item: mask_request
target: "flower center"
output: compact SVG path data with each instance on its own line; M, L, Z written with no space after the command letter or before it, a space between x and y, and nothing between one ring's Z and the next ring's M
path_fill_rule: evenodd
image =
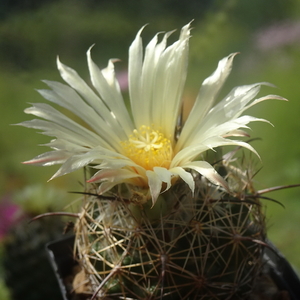
M164 167L169 168L172 159L173 153L171 141L165 137L163 133L148 126L142 125L139 130L135 129L132 134L127 141L121 143L125 152L125 155L132 160L137 164L143 167L148 170L152 170L156 166Z

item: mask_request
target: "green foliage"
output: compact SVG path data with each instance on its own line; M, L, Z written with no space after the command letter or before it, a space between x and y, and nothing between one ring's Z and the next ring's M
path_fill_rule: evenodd
M268 119L274 124L275 128L265 124L253 125L252 136L263 138L253 144L261 156L264 167L255 178L257 189L275 185L299 183L299 148L297 134L300 130L298 114L300 110L299 67L299 46L296 42L282 47L269 49L265 54L257 48L255 36L260 29L279 20L299 18L299 0L279 1L200 1L202 6L198 6L199 1L192 1L189 7L182 1L161 1L154 2L150 0L138 1L29 1L20 1L22 9L11 7L0 21L0 90L1 94L0 147L0 190L3 194L12 192L25 185L39 182L62 187L66 190L78 190L77 177L82 181L82 174L60 178L51 183L45 183L58 167L41 168L21 166L20 162L32 158L43 151L34 145L48 142L48 138L37 134L30 130L8 125L20 122L27 118L23 112L28 102L38 102L42 99L33 89L45 87L39 79L61 80L55 66L55 58L58 54L63 62L80 70L83 78L87 78L85 55L87 48L94 43L93 57L102 68L110 57L117 57L123 60L119 65L120 70L126 68L127 49L137 31L142 25L149 23L144 35L149 38L153 33L163 29L170 30L178 28L194 18L191 46L191 59L187 96L194 99L201 82L214 70L218 60L231 52L243 52L236 59L234 68L228 86L234 86L251 82L267 81L275 84L280 89L269 91L289 98L289 103L274 103L270 108L269 103L261 105L255 115ZM277 193L273 196L285 205L285 210L273 203L263 202L268 206L267 213L268 235L295 266L300 268L298 235L299 221L299 191L296 189ZM17 1L1 1L1 13L3 6Z
M266 24L271 24L280 20L284 19L288 16L292 16L295 12L298 5L297 1L293 0L288 0L284 1L278 0L267 0L263 1L257 0L250 1L240 1L239 5L236 8L233 15L233 20L237 22L242 26L253 30L265 25Z
M53 187L48 187L41 185L29 185L14 194L14 202L22 207L23 211L32 216L33 216L48 212L62 211L66 208L69 203L66 191L63 191Z
M0 277L0 298L3 300L8 300L10 299L10 295L9 291L6 286L2 279Z

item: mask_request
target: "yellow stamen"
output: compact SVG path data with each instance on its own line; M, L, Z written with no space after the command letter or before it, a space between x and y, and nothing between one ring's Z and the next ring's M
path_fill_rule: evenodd
M170 140L164 136L165 135L158 130L155 130L149 126L142 125L139 130L135 129L132 134L127 141L121 142L126 156L133 160L134 162L148 170L152 170L156 166L164 167L169 168L173 155L172 145Z

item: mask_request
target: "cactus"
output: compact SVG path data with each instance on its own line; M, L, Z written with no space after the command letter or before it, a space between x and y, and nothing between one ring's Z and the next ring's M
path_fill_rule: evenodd
M26 299L31 300L50 299L61 299L61 295L58 284L46 251L46 244L54 240L62 237L63 227L63 222L58 222L57 218L50 218L38 220L29 225L29 218L22 220L11 232L8 240L5 244L3 263L5 271L5 281L11 293L12 299L17 300Z
M215 71L204 80L193 107L185 121L181 120L183 89L186 77L190 34L190 23L182 28L178 40L167 47L167 40L171 33L165 33L159 43L157 34L147 45L144 54L141 35L143 28L139 31L129 49L129 104L124 101L115 75L113 59L109 61L106 69L100 70L91 57L91 48L86 55L93 89L86 84L76 71L58 61L57 66L66 85L56 82L45 81L51 90L39 90L40 94L49 101L69 111L66 115L46 103L37 103L24 111L41 118L23 122L18 125L41 130L45 134L56 138L45 144L53 149L24 163L46 166L57 164L61 166L51 179L67 174L84 167L93 169L92 176L88 182L76 227L76 248L82 269L74 280L74 290L96 299L245 299L251 292L262 269L262 254L265 236L264 218L258 196L253 187L250 167L236 164L235 151L218 158L218 150L228 146L247 149L257 154L249 142L237 139L249 136L245 130L252 121L269 121L242 114L250 107L268 99L286 100L280 96L272 95L256 98L264 82L237 87L215 105L218 94L231 70L236 52L220 60ZM215 150L216 159L211 161L204 155ZM81 119L72 120L68 115L75 115Z
M12 299L16 300L23 299L33 300L48 299L61 299L61 295L58 284L47 254L46 248L46 244L56 239L64 237L63 233L65 222L61 217L45 218L30 222L34 216L47 211L62 209L65 202L65 193L57 189L51 188L47 188L39 186L28 186L14 195L14 202L19 204L21 217L11 227L3 242L3 262L5 282L10 291Z
M262 254L265 231L264 217L259 200L251 194L252 186L251 180L236 175L237 169L240 173L243 171L226 164L221 165L227 171L227 180L232 185L245 187L234 196L222 191L197 174L193 174L196 184L194 195L181 179L160 197L153 208L149 202L140 205L139 195L124 186L109 192L109 196L98 196L92 186L84 200L84 204L76 226L76 248L86 279L89 283L85 290L86 294L94 294L95 299L245 299L253 290L257 278L262 270Z

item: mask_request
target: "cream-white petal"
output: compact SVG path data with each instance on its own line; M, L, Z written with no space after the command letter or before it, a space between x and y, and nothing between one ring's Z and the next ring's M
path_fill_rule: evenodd
M127 109L126 107L118 85L115 78L114 66L111 60L109 62L107 68L101 71L91 58L91 47L87 53L87 57L90 74L92 83L98 92L101 98L109 108L120 128L124 130L124 135L123 139L125 140L127 136L131 134L134 128Z
M185 139L184 147L197 143L200 136L202 141L210 136L218 135L213 133L213 129L218 126L222 127L222 124L234 124L227 121L233 121L239 117L242 113L244 108L258 93L260 89L261 83L257 83L252 85L242 86L235 88L220 102L211 109L203 118L198 121L198 123L192 132ZM178 152L180 144L175 147ZM181 141L181 135L179 139Z
M195 182L193 177L190 172L185 171L182 167L174 167L170 169L170 172L172 172L172 174L179 176L187 185L188 183L188 185L192 192L194 192L195 186Z
M166 168L160 167L154 167L153 170L158 176L161 181L165 183L166 183L167 187L166 185L165 191L167 190L171 187L171 183L172 173L168 170Z
M153 93L153 89L155 88L153 83L156 66L155 56L157 41L157 33L146 47L145 52L142 69L140 74L141 78L141 91L142 89L141 97L139 100L139 115L134 117L136 122L136 126L139 128L143 125L147 125L147 126L151 125L151 118L150 120Z
M217 185L222 186L225 190L229 191L229 188L227 183L222 176L220 176L217 172L208 162L204 161L196 161L189 163L182 166L184 168L188 168L192 169L196 171L202 175L214 184Z
M31 128L42 130L44 135L52 136L62 140L70 142L75 145L79 145L88 149L99 146L105 147L111 150L116 149L116 147L120 147L118 143L112 143L112 138L110 141L107 136L107 142L98 135L82 126L76 122L62 114L51 106L43 103L35 103L32 107L25 109L25 113L32 114L45 119L46 120L41 120L35 119L28 121L23 122L19 124L26 127Z
M157 200L157 199L160 194L162 186L162 181L159 177L154 171L148 170L146 172L147 179L148 177L148 184L150 191L150 192L152 199L152 205L153 207Z
M55 137L63 142L66 141L75 145L85 147L88 149L102 144L99 141L97 144L97 139L93 139L87 136L80 135L73 131L54 123L45 120L33 119L34 120L25 121L16 125L20 125L28 128L32 128L43 131L42 134L53 137ZM108 148L111 147L108 145L104 145Z
M201 88L191 111L186 121L182 130L181 135L177 144L178 149L182 148L184 144L188 143L187 141L191 133L196 131L197 126L205 116L211 108L215 101L218 94L224 83L231 71L232 67L233 60L237 53L233 53L219 61L218 66L214 73L203 81Z
M237 117L242 113L244 108L249 102L253 100L255 96L259 93L261 86L267 83L258 83L254 84L241 86L235 88L223 99L215 106L211 109L207 115L207 117L213 116L216 118L220 118L220 123L229 119Z
M65 162L72 154L65 151L62 151L56 150L54 151L46 152L37 156L34 158L28 161L22 162L25 164L31 164L39 166L51 166L57 164L61 164Z
M200 143L212 137L216 136L216 137L220 136L221 137L228 136L228 133L243 128L250 128L246 125L252 122L257 122L259 121L268 123L272 125L270 122L264 119L256 118L251 116L245 115L240 117L223 123L214 127L203 127L207 130L205 131L199 130L199 131L195 136L193 141L191 141L189 146Z
M157 129L162 130L165 135L172 140L174 129L181 104L182 93L185 81L187 69L188 46L188 42L190 35L190 23L182 28L179 40L166 48L166 43L167 39L171 33L167 32L159 44L156 34L146 47L144 60L143 56L142 41L140 35L140 30L130 48L129 61L129 77L130 97L132 112L135 124L138 129L143 125L150 126L154 125Z
M130 159L128 158L124 158L118 157L118 159L116 159L112 156L111 158L107 158L100 163L102 164L96 165L93 167L96 169L109 169L114 168L114 169L126 167L126 166L133 167L139 171L142 169L142 168Z
M105 169L97 172L87 181L90 182L98 182L102 181L115 182L124 182L125 179L129 179L139 177L141 176L135 173L131 170L125 169Z
M111 112L104 103L86 83L78 74L75 70L63 64L57 58L57 66L62 78L75 90L81 95L84 99L111 128L112 137L117 136L120 141L124 140L124 134L123 129L120 128L119 124Z
M110 137L114 136L114 132L111 128L101 116L89 105L70 87L66 85L62 84L58 82L44 81L52 90L38 90L39 93L46 99L58 105L67 109L76 115L95 131L100 137L108 142L114 140ZM110 138L107 137L109 134Z
M84 153L72 153L72 154L63 164L60 168L54 175L51 179L70 173L76 170L86 166L90 164L98 164L102 162L103 160L110 159L117 160L120 156L121 160L125 158L120 154L113 151L110 151L109 149L98 146L99 147L95 147L89 151Z
M86 166L93 162L96 158L97 160L99 158L94 156L88 155L90 156L82 155L78 155L80 154L74 155L74 154L66 160L59 169L50 179L51 180L58 177L68 174Z
M129 49L128 75L129 91L131 108L134 121L136 125L138 124L140 115L139 110L139 103L142 98L141 81L141 77L143 61L143 51L142 44L141 33L144 27L142 27L137 34Z
M253 106L267 100L272 100L289 101L285 98L281 97L277 95L269 95L256 99L250 103L250 104L245 107L241 113L242 113Z
M153 38L148 44L145 49L145 53L141 73L141 85L140 87L142 91L141 96L139 100L140 114L135 118L136 122L136 125L138 128L143 125L151 126L153 124L157 124L152 117L153 113L152 112L156 104L155 102L156 98L155 99L154 93L157 88L156 82L157 80L157 76L156 72L157 68L160 63L160 59L164 50L165 50L167 38L171 33L166 33L161 41L162 42L158 43L158 33ZM156 127L161 128L160 123ZM161 113L161 109L159 112Z
M158 60L155 75L155 81L153 89L152 110L152 123L163 129L165 135L173 141L174 135L174 128L175 128L181 106L182 95L187 73L187 64L190 33L190 24L189 24L182 28L179 40L174 43L165 49Z
M238 146L246 148L251 151L254 152L259 158L259 156L256 150L249 144L245 142L236 140L233 140L217 136L215 136L208 139L201 142L201 143L190 146L183 149L175 155L175 156L172 161L171 166L172 167L176 166L180 166L183 167L183 165L192 161L202 153L205 151L219 147L226 146Z
M61 150L66 151L66 152L75 154L76 153L83 153L87 151L87 147L78 144L77 141L72 142L67 140L58 139L54 139L49 142L41 145L43 146L47 146L53 149L57 150Z
M70 132L72 132L81 139L85 140L89 139L92 143L93 139L95 144L100 142L103 140L93 132L87 129L71 119L49 105L44 103L36 103L31 105L33 106L28 108L23 111L27 114L31 114L49 121L54 123L61 127L66 129Z
M106 193L107 192L108 192L114 187L120 183L121 182L114 181L116 182L111 182L105 181L107 182L102 182L99 186L97 190L98 194L101 195Z

